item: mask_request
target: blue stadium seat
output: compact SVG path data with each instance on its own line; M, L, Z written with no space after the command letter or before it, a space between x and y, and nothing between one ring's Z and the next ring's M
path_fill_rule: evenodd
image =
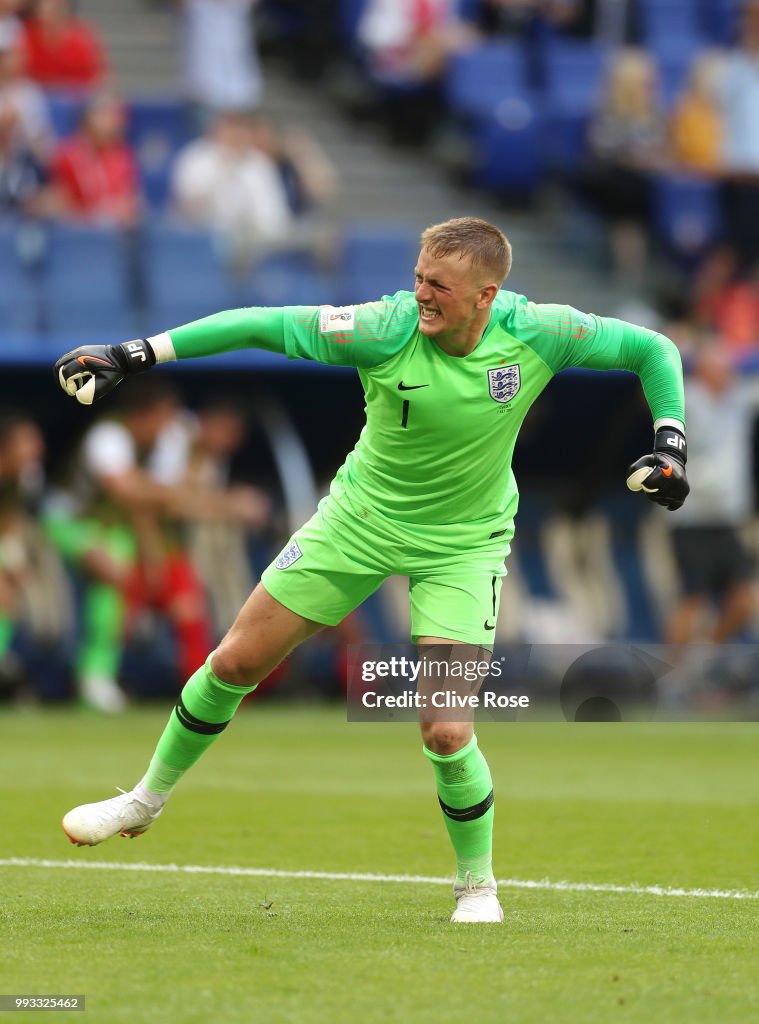
M445 87L448 104L455 113L467 115L476 115L489 112L505 99L528 96L530 92L529 72L524 47L514 41L500 41L485 44L472 51L459 54L451 59L446 77Z
M667 38L654 40L651 44L651 51L657 66L659 82L659 96L666 107L671 108L686 85L692 64L699 54L705 50L707 44L704 37L681 35L673 39Z
M418 236L403 226L394 227L353 226L346 234L343 251L343 275L344 289L343 302L349 304L377 299L384 294L392 294L397 290L413 288L413 270L418 254Z
M599 104L609 59L609 50L599 44L577 40L564 40L554 37L547 42L541 53L546 111L546 135L548 146L547 152L550 163L559 170L570 170L577 167L585 154L588 122Z
M52 331L71 331L98 334L105 330L121 336L134 334L136 327L133 253L123 232L98 226L58 224L51 229L44 278L44 310L46 327Z
M654 40L672 40L684 36L697 36L701 28L701 13L698 0L637 0L643 39L648 46Z
M81 94L68 92L56 92L47 93L48 105L54 134L60 139L68 137L76 130L85 105L85 99Z
M220 258L216 245L208 232L198 228L169 223L155 222L146 232L143 256L146 309L146 318L150 330L163 330L222 310L240 305L238 290Z
M540 111L523 99L504 100L491 115L480 119L474 132L477 148L476 163L473 173L473 184L501 194L530 194L540 182L545 168L544 157L544 121Z
M159 210L165 206L169 196L170 174L171 165L177 152L192 136L187 107L183 100L176 98L131 99L129 108L128 139L134 149L140 170L142 188L150 206Z
M741 12L744 0L700 0L701 25L704 32L712 44L723 45L732 45L738 37Z
M719 186L712 180L690 176L674 175L662 175L657 177L655 185L655 208L654 219L658 235L671 253L688 263L698 260L719 237L722 229L722 213L720 203Z
M337 278L333 275L318 271L312 267L307 254L295 253L279 253L263 259L252 271L249 281L241 298L245 304L270 306L339 304L340 286Z
M12 219L1 219L0 224L0 333L33 331L40 326L40 262L33 258L36 254L29 246L35 242L35 236L29 234L29 226Z

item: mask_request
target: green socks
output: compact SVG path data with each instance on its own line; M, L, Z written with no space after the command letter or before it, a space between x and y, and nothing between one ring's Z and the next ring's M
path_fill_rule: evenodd
M493 797L492 778L486 761L477 744L477 739L474 735L467 745L452 755L437 755L423 746L424 753L432 762L440 805L443 812L446 826L455 851L457 862L456 883L464 884L467 872L471 872L475 883L490 881L493 877L492 867Z
M204 665L194 673L185 685L158 744L147 772L138 787L147 789L151 794L167 795L182 776L217 738L226 727L245 696L257 687L242 687L226 683L218 678L210 667L210 654Z

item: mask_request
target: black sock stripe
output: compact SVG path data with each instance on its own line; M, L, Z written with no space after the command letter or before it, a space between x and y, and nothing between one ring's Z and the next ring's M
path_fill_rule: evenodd
M439 803L444 814L453 820L460 821L471 821L483 816L490 808L494 802L494 793L492 789L484 800L477 804L469 807L460 809L451 807L443 802L439 796Z
M180 696L177 702L175 709L177 717L181 724L189 730L200 734L209 735L214 735L222 732L229 725L229 720L219 723L211 723L205 722L192 715L186 708Z

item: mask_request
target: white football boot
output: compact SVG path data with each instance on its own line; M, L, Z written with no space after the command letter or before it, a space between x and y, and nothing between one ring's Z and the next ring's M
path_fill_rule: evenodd
M67 813L62 820L62 828L72 843L79 846L94 846L117 834L126 837L133 838L145 832L161 813L163 806L151 805L138 797L134 791L127 792L120 790L121 795L98 802L78 806Z
M497 897L497 884L494 880L476 885L471 873L467 871L464 884L454 884L454 894L457 906L450 920L456 923L499 923L503 921L503 911Z

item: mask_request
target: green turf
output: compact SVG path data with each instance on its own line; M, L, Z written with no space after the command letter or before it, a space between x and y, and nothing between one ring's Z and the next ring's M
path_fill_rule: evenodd
M0 992L86 993L89 1011L66 1019L100 1022L291 1022L299 1024L494 1022L742 1022L759 1020L757 964L759 901L504 889L505 926L450 926L452 898L447 886L0 866ZM228 732L182 784L160 822L139 841L115 840L92 850L71 847L57 826L62 813L77 802L105 797L140 777L165 715L143 710L112 721L75 712L4 712L0 720L2 754L0 856L233 866L447 876L453 867L428 768L414 726L347 724L339 710L264 707L243 709ZM759 890L759 746L756 726L724 725L609 726L489 724L478 731L496 783L496 870L499 878ZM50 1020L49 1015L30 1013L23 1020Z

